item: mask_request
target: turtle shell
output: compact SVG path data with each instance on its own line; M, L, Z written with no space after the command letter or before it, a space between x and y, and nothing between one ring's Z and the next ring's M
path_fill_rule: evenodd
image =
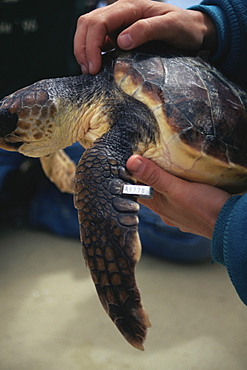
M200 57L166 55L154 56L147 54L129 54L118 57L114 70L114 76L118 85L124 92L147 105L152 111L159 125L160 137L156 147L144 153L145 156L153 160L162 167L172 173L189 180L208 183L222 188L232 193L241 192L247 188L247 94L240 88L225 77L217 70Z

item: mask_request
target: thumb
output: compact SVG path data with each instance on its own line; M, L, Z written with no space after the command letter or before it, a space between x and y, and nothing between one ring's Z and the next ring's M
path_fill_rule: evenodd
M156 191L160 193L164 193L171 185L173 178L173 176L166 172L153 162L139 155L132 155L128 160L126 165L128 169L135 178L139 181L149 186L153 187Z

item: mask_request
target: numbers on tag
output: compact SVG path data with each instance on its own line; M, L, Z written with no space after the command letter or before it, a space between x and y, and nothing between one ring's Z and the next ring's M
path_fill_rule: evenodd
M142 185L133 185L125 184L123 187L122 195L133 195L138 197L147 198L152 198L153 190L150 186Z

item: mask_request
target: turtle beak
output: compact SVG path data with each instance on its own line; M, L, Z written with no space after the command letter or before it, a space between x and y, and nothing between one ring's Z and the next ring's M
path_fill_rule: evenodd
M1 109L0 107L0 148L13 151L18 151L18 149L22 144L22 142L9 142L8 139L12 132L16 130L17 126L18 119L18 115L16 113L12 113L7 109Z

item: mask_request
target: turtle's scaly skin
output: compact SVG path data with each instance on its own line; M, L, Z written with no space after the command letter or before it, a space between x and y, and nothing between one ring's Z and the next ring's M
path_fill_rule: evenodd
M99 143L94 146L94 150L88 150L79 163L76 171L75 200L75 205L79 212L79 219L83 252L86 263L89 268L101 302L105 310L128 342L139 349L143 350L143 341L146 336L146 328L150 326L149 320L141 304L140 294L134 278L134 268L140 257L140 242L137 230L138 226L138 220L137 213L140 206L133 200L121 197L121 188L122 180L114 180L125 170L119 166L119 162L112 156L110 152L103 144ZM86 174L90 172L90 177ZM132 179L124 177L130 181Z
M105 56L103 70L96 76L89 75L42 81L14 93L0 102L0 147L10 150L16 150L28 156L40 157L47 175L61 188L71 191L71 180L74 176L72 164L58 151L78 140L86 149L76 169L74 195L75 206L78 210L83 253L104 308L126 339L137 348L142 349L149 323L148 317L142 307L140 294L135 281L134 268L140 257L141 247L138 232L138 205L133 197L122 195L122 184L135 182L125 171L126 160L134 153L139 153L151 159L163 168L176 175L189 180L212 184L233 193L247 190L247 94L200 58L167 53L161 44L151 44L140 49L125 53L114 52ZM68 180L65 188L55 176L62 166L58 163L63 163Z
M47 157L40 158L41 164L44 172L49 179L54 182L61 192L74 193L74 184L75 168L75 164L65 152L64 150L60 150L51 154Z

